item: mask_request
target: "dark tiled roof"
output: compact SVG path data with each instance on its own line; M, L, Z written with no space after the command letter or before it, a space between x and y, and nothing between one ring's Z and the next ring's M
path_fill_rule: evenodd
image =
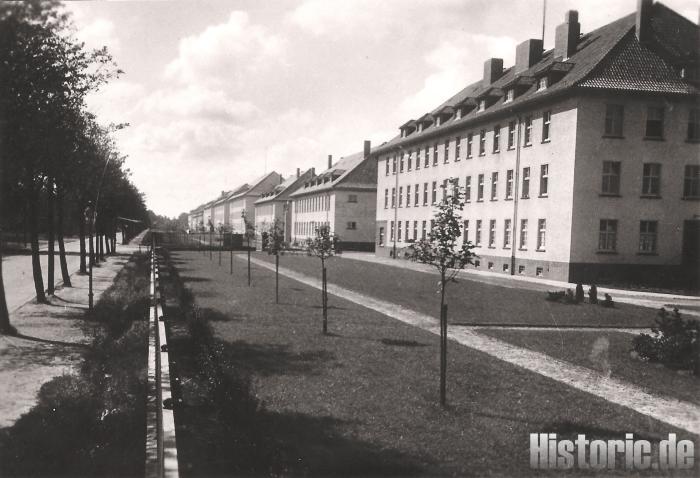
M316 184L306 187L302 186L289 196L294 197L332 189L342 183L348 175L364 161L364 152L359 152L343 158L337 162L334 166L310 179L311 183L317 180L321 180L321 184Z
M699 90L687 84L675 74L671 65L673 61L698 55L697 48L700 31L696 25L657 2L653 7L651 20L653 41L649 48L641 46L635 37L635 14L630 14L582 36L576 46L576 51L565 61L554 57L554 50L545 51L540 61L516 76L512 68L505 69L501 77L490 85L486 85L480 80L469 85L433 110L430 114L435 114L446 107L470 102L470 98L480 97L492 89L506 90L505 86L511 86L518 76L535 77L549 71L560 71L563 76L544 90L537 92L537 85L533 84L512 101L505 104L502 96L482 112L474 110L458 119L454 117L437 126L430 127L403 138L397 136L377 148L375 152L385 152L400 144L418 142L452 126L467 125L490 113L505 112L536 99L543 99L561 94L575 87L616 89L621 88L638 91L669 93L697 94ZM660 59L671 55L671 60Z

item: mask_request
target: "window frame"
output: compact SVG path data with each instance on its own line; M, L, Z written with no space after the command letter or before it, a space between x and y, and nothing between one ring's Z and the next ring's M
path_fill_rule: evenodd
M615 219L600 219L598 235L598 246L597 253L617 253L617 245L618 221Z
M620 197L621 181L621 161L603 161L602 165L601 186L601 196Z
M639 245L638 254L645 255L658 255L658 220L640 220L639 235Z
M548 197L549 173L549 163L540 165L540 176L539 193L539 197Z
M657 140L664 141L664 132L665 108L662 106L647 106L647 115L645 123L644 138L646 140ZM659 113L659 117L657 118L652 117L654 113ZM658 126L654 124L658 122ZM654 130L658 128L658 132Z
M605 106L606 106L604 122L604 131L603 136L607 138L623 138L624 130L624 105L615 103L606 103Z
M551 110L543 111L542 122L542 138L541 143L547 143L551 142Z
M661 175L662 167L661 163L651 162L646 162L642 164L642 174L641 197L650 198L657 198L661 197Z

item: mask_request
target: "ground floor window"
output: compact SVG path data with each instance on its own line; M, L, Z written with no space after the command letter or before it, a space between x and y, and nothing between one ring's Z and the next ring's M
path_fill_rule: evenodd
M652 254L657 252L657 221L640 221L640 232L639 253L645 253Z
M616 252L617 232L617 220L605 219L600 220L599 235L598 250L602 252Z

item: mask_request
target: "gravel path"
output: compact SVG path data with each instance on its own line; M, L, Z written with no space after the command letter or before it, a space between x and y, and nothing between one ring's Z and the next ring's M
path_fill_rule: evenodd
M449 331L449 338L461 344L488 354L499 359L537 373L645 415L695 434L700 434L700 407L694 404L650 394L639 387L609 377L589 369L560 361L544 354L518 347L496 339L475 332L469 327L452 325ZM395 304L328 283L329 293L371 309L390 317L439 335L439 324L436 318ZM321 289L321 280L280 266L280 274L315 288ZM261 267L274 271L274 264L251 257L251 262ZM240 261L244 258L236 256Z

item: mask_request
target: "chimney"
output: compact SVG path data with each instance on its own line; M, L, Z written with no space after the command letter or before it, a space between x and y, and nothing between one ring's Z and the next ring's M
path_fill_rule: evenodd
M331 169L333 165L332 159L332 155L328 155L328 169Z
M365 140L364 143L363 154L364 152L363 158L367 159L370 155L371 149L371 141L367 140Z
M484 67L483 86L488 86L490 85L501 77L503 73L503 60L499 58L491 58L484 63Z
M653 4L653 0L638 0L637 4L636 19L636 34L637 38L640 43L648 42L651 35L651 12Z
M311 176L312 178L315 177L316 173L315 175L315 167L312 167L311 170Z
M300 176L300 168L297 168L296 171L296 177L299 178Z
M221 192L221 196L224 196L225 195L225 191L223 189Z
M528 69L538 62L542 56L542 51L543 43L541 39L529 39L516 46L516 56L514 74L519 74Z
M555 39L554 58L558 58L567 59L575 52L580 33L580 25L578 21L578 12L574 10L569 10L565 15L565 22L557 26L555 32Z

